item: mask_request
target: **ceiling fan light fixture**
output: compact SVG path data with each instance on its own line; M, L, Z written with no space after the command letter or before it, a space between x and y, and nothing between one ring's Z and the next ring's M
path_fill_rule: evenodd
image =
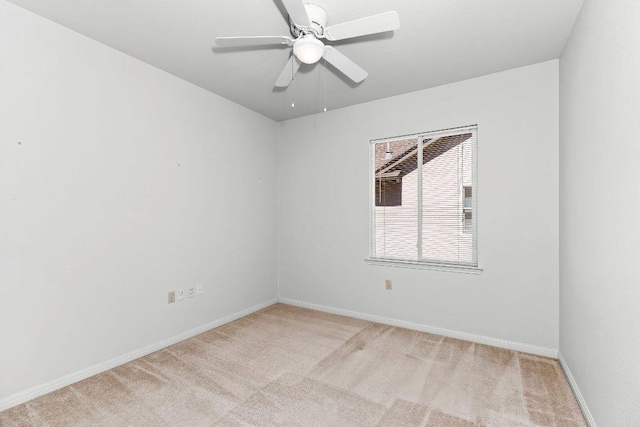
M319 61L323 56L325 52L325 45L313 35L305 35L305 36L295 41L293 48L294 55L302 62L308 64L313 64Z

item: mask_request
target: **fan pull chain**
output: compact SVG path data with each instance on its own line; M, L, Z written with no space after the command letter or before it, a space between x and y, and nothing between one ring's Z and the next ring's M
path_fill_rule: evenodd
M327 69L326 58L324 58L324 65L323 69L324 79L324 112L328 111L327 110Z
M294 67L293 63L294 63L296 59L295 60L294 54L292 54L291 69L291 82L293 82L294 77L294 73L293 69ZM293 100L290 107L295 108L295 104Z

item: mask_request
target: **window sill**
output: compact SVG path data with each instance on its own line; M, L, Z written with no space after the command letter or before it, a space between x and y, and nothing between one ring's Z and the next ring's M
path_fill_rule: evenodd
M470 266L460 265L438 264L425 262L396 260L373 258L366 258L365 262L370 265L384 266L405 268L420 269L451 272L467 274L480 274L483 270L482 268Z

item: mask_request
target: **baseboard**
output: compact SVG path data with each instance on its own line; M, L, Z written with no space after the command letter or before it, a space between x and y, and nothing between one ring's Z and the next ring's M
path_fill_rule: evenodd
M565 360L560 352L558 352L558 360L569 383L579 405L585 419L589 427L597 427L594 419L589 410L586 402L580 391L576 382Z
M558 349L547 348L478 335L452 330L414 323L380 316L310 303L286 298L278 298L281 303L320 311L390 325L444 336L507 349L556 359L558 355Z
M200 334L209 330L223 325L277 303L279 299L274 299L232 314L159 342L125 354L82 370L15 394L0 400L0 412L43 395L103 372L162 349Z

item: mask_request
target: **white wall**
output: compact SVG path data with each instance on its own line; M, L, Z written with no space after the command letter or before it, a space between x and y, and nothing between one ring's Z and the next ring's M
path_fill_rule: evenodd
M277 297L277 244L276 123L246 109L123 54L0 0L0 399L173 336L241 310ZM179 304L167 305L167 291L203 282L205 295Z
M281 297L532 345L552 349L558 349L558 242L559 238L558 197L558 60L548 62L281 123L279 131L279 266ZM479 275L374 266L365 264L369 249L369 140L478 123L479 178L478 183L479 262L484 271ZM384 290L384 278L393 279L394 291Z
M640 3L636 0L586 0L560 63L561 93L561 137L560 152L561 229L560 239L561 295L560 350L595 421L600 426L640 426L640 225L636 219L640 208L640 145L637 126L640 115Z

